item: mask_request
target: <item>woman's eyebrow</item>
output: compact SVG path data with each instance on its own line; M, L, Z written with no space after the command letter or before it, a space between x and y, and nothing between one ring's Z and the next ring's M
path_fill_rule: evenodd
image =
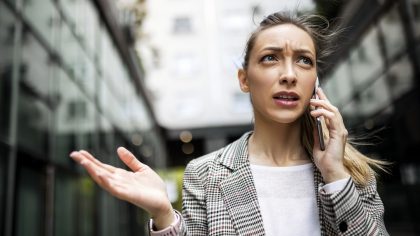
M284 48L283 47L269 46L268 47L264 47L261 51L261 52L264 51L271 51L280 52L284 51ZM314 54L311 50L304 48L299 48L295 49L291 49L295 52L302 53L310 53L308 54L314 55Z

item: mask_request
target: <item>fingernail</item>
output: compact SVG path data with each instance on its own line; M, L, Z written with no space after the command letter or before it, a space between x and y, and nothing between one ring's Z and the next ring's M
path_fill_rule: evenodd
M72 152L68 155L73 158L73 156L74 158L77 152L75 151Z

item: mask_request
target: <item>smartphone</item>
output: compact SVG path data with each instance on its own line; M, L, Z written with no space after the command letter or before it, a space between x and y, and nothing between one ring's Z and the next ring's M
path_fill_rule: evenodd
M325 149L324 137L321 122L321 117L317 117L316 119L315 117L315 121L318 135L320 147L320 148L323 152ZM318 77L317 77L314 90L313 93L313 95L315 99L319 99L318 95L316 93L317 88L320 87L319 82L319 81ZM317 109L317 107L314 108Z

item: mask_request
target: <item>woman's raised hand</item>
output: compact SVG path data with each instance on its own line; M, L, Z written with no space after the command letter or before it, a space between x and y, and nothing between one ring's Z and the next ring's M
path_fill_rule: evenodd
M70 157L84 167L93 180L104 189L119 199L127 201L147 211L152 216L156 228L161 229L165 228L171 224L175 218L174 211L168 198L164 181L160 178L158 174L149 167L138 160L133 154L123 147L119 147L117 151L119 158L133 171L129 171L102 163L94 157L88 152L83 150L72 152Z
M325 142L326 147L325 151L322 151L319 146L319 140L315 126L314 130L314 147L313 151L314 161L316 165L319 169L326 183L329 183L341 179L346 178L350 176L345 169L343 161L345 149L348 133L339 110L329 102L322 89L318 88L316 92L320 99L311 99L310 104L318 109L311 111L311 116L316 117L323 116L327 129L323 132L328 132L327 139Z

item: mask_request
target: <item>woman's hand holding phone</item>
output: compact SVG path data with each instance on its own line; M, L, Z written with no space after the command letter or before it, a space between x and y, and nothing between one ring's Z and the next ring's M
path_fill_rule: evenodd
M330 103L321 88L316 88L316 94L320 99L311 99L310 104L312 106L317 107L317 109L311 111L310 115L315 118L322 117L324 118L327 130L323 130L328 133L325 138L325 150L321 150L320 143L320 138L318 134L318 130L314 127L314 147L313 151L314 161L319 170L320 170L325 182L327 183L346 178L350 176L347 172L343 164L344 154L348 133L346 129L341 115L338 109Z
M121 146L117 151L119 158L133 171L129 171L102 163L94 157L88 152L83 150L72 152L70 157L84 167L95 182L107 191L119 199L127 201L147 211L152 216L156 228L161 229L165 228L171 224L175 218L174 211L168 198L164 181L160 178L158 174L149 167L138 160L133 154Z

